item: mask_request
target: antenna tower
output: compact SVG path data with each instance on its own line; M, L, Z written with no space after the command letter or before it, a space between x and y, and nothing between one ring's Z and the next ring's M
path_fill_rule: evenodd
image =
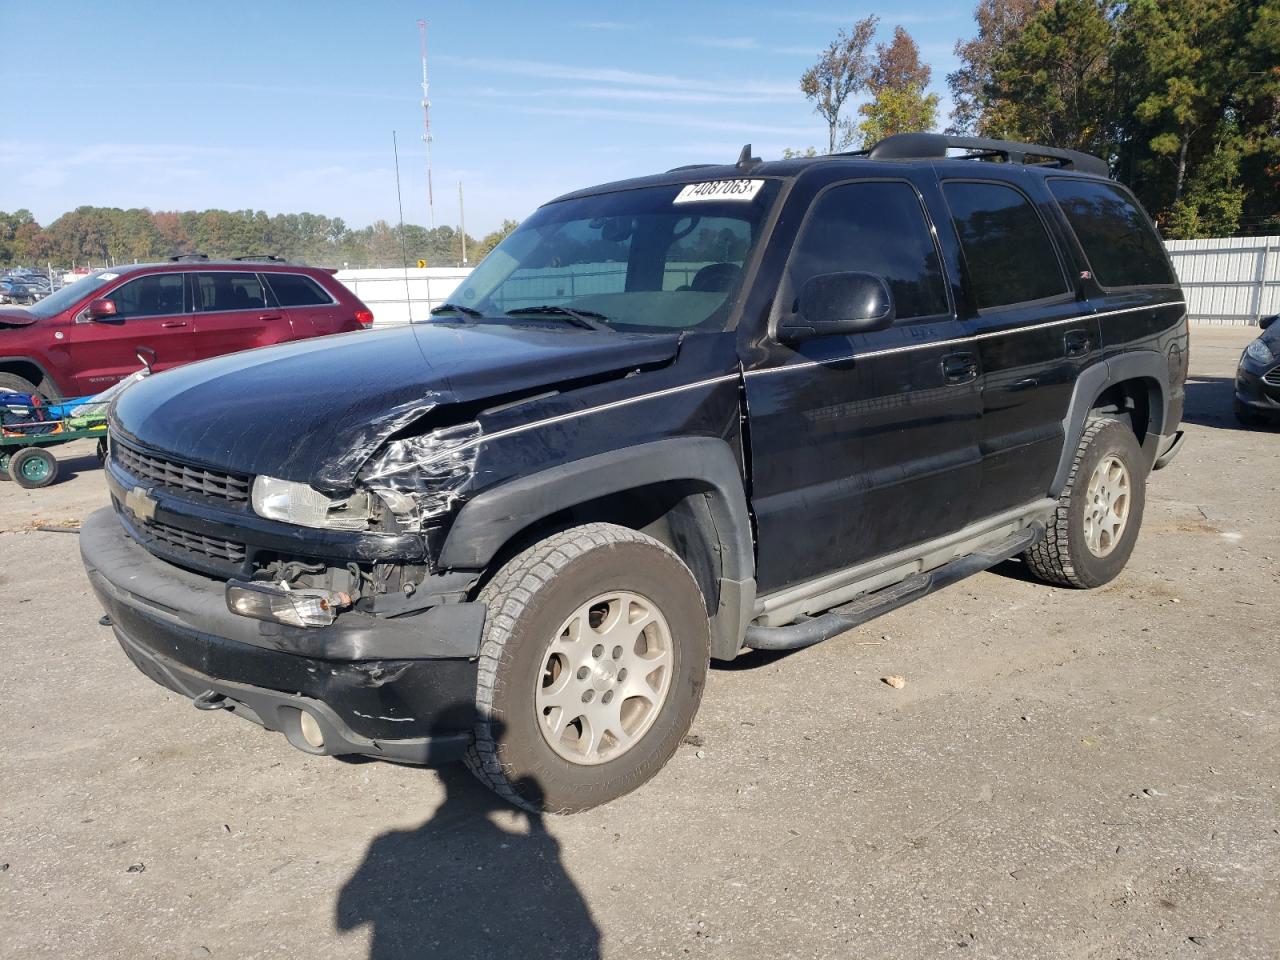
M429 115L430 104L429 93L427 46L427 21L419 19L417 23L420 36L420 47L422 70L422 84L423 132L422 136L426 149L429 215L431 228L434 230L436 226L432 174L432 161L431 156L432 138Z

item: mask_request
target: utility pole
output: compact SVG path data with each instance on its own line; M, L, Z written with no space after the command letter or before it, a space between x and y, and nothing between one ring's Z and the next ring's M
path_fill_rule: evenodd
M417 24L420 35L420 47L422 71L422 85L423 130L422 139L425 143L427 170L429 215L431 230L436 229L432 175L432 160L431 155L432 137L430 129L429 112L430 105L429 92L427 46L427 21L418 19Z
M463 191L463 185L460 180L458 184L459 196L460 230L462 258L462 264L465 268L468 264L466 245L465 218Z

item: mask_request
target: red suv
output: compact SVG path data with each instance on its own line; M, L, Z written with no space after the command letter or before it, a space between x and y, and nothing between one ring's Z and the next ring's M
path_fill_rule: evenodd
M161 263L115 267L93 273L26 308L0 308L0 389L40 393L52 399L97 394L139 368L140 353L157 372L186 363L256 347L366 328L374 321L369 309L325 269L293 265L273 258L216 262L200 256L184 256Z

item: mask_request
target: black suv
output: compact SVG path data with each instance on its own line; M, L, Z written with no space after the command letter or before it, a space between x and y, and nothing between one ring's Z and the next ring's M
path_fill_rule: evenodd
M164 372L122 393L113 410L107 474L113 506L88 518L80 539L89 577L126 652L144 673L207 710L224 709L281 732L301 751L433 763L463 757L480 778L516 804L559 812L585 809L636 788L664 765L692 723L710 659L811 645L1013 555L1048 584L1094 588L1120 573L1139 534L1147 475L1178 450L1188 343L1184 298L1151 221L1097 158L1047 147L921 134L891 137L863 154L762 163L746 150L735 165L690 167L573 193L541 207L477 267L429 323L263 349Z

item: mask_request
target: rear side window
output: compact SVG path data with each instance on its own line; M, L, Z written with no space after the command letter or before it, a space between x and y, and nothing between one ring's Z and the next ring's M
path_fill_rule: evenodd
M819 196L794 248L787 272L792 298L797 298L806 281L815 276L837 272L864 271L884 278L893 294L897 319L942 315L950 312L938 253L918 196L909 184L897 182L863 182L835 186Z
M257 274L246 272L210 272L193 274L195 305L196 310L202 312L250 309L261 309L267 305L266 293Z
M123 284L109 294L109 298L115 303L118 315L126 319L137 317L158 316L184 313L183 273L167 273L141 277Z
M264 275L275 296L278 305L282 307L290 307L320 305L327 305L333 303L333 299L316 281L304 275L272 273Z
M1162 245L1136 203L1120 189L1108 183L1070 179L1053 178L1049 180L1049 187L1079 240L1096 280L1104 287L1164 284L1174 283Z
M1025 196L1013 188L993 182L950 181L943 184L943 189L963 251L974 296L980 309L1033 301L1065 294L1069 291L1053 244L1035 208Z

